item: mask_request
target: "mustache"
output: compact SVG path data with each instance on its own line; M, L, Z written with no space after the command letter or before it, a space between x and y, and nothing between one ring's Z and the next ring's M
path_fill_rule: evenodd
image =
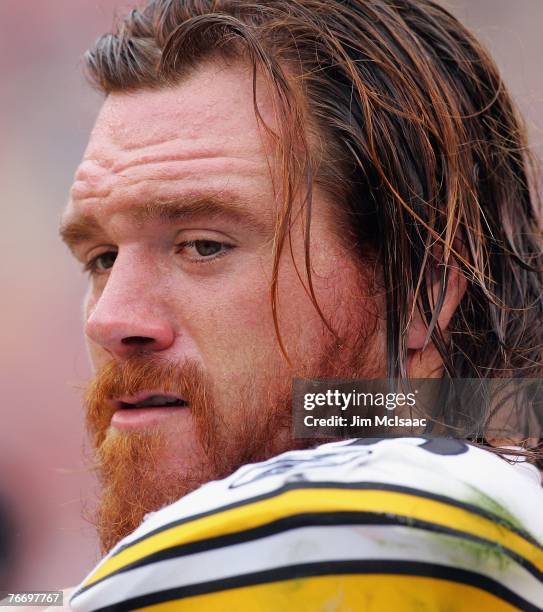
M189 360L182 363L171 361L157 355L145 354L136 354L121 362L112 360L100 368L87 386L84 397L84 404L86 411L85 421L87 430L97 449L102 443L112 417L117 408L113 400L122 396L135 394L141 391L151 389L173 394L182 398L188 403L187 410L197 408L197 414L192 414L196 418L205 418L205 408L209 403L208 382L201 367L197 362Z

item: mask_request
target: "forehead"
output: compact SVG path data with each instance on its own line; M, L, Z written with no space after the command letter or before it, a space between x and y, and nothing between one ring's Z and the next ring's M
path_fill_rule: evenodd
M206 187L210 191L244 190L251 196L258 196L254 189L270 189L269 150L256 118L254 109L252 70L242 62L229 65L215 60L201 65L180 83L170 87L126 93L113 93L107 97L99 114L82 161L76 173L68 206L64 218L80 214L93 216L105 207L131 207L136 203L148 203L155 198L169 200L177 196ZM267 125L273 129L275 123L269 91L262 78L257 76L257 100L259 111Z
M174 86L151 90L143 90L131 93L113 93L108 96L97 119L85 157L92 155L100 146L109 145L113 148L127 150L148 147L167 141L186 141L187 146L212 145L216 147L243 148L250 146L257 151L261 145L255 138L258 130L253 103L253 81L251 67L241 62L228 65L221 60L203 63L180 83ZM269 91L261 77L257 77L257 100L260 111L267 123L273 124L274 120Z

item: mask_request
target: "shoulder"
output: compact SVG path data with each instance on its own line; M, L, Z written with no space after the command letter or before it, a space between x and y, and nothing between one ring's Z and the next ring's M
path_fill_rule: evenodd
M87 578L73 597L74 609L93 609L92 601L113 603L121 592L128 593L128 607L206 595L209 607L242 606L243 587L251 586L253 595L280 599L294 590L303 601L345 593L374 592L379 582L386 597L400 596L423 584L436 599L452 578L458 597L473 597L473 603L504 601L522 608L534 601L543 601L543 529L539 516L543 495L539 484L493 453L450 439L355 440L323 445L310 450L288 452L261 463L244 466L226 479L209 483L177 502L149 516L140 528L119 544ZM399 580L398 575L411 577Z

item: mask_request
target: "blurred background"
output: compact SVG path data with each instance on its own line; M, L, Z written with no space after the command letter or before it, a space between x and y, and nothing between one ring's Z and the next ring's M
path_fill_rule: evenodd
M92 526L82 518L96 494L96 484L85 465L85 441L82 426L81 389L90 372L83 342L81 304L85 286L83 275L57 237L58 220L75 170L100 103L100 97L87 86L80 72L80 56L101 32L111 30L115 17L134 5L128 0L0 0L0 198L3 223L0 229L3 258L0 273L2 325L0 335L0 590L62 589L80 581L99 557ZM443 0L443 4L474 30L496 59L506 82L528 120L533 147L541 155L543 116L543 2L539 0Z

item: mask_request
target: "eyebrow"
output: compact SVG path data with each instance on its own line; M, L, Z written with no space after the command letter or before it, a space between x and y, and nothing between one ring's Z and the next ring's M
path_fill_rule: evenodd
M197 197L185 197L182 201L176 200L157 201L138 206L130 210L130 217L136 222L142 224L153 222L171 223L188 219L196 219L202 217L210 217L230 219L259 234L266 235L270 233L273 222L271 214L257 215L247 205L236 198L219 198L215 196L199 196ZM59 229L59 233L62 239L72 251L80 243L91 240L105 233L97 219L90 215L75 216L62 221Z

